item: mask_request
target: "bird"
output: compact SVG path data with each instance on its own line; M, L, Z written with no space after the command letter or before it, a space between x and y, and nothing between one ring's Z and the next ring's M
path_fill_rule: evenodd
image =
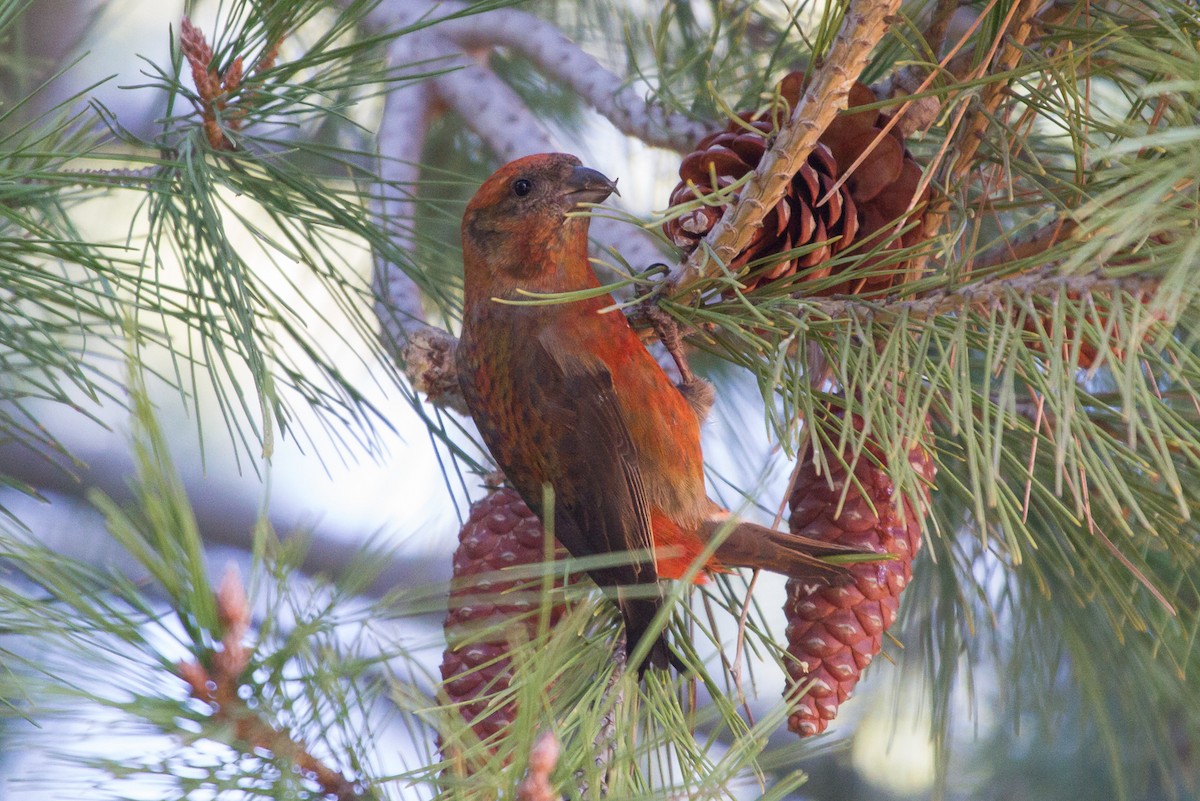
M576 558L620 553L622 559L587 569L588 574L617 604L624 620L626 657L650 630L663 602L662 579L707 580L708 574L743 567L772 570L794 578L832 576L841 569L821 559L841 549L744 521L731 521L731 513L707 497L701 443L702 405L670 379L601 286L588 258L589 217L583 204L599 204L618 191L615 182L568 153L530 154L506 164L485 180L466 206L461 225L464 271L464 312L455 365L465 403L483 440L507 480L542 520L551 519L557 540ZM682 667L660 627L637 669ZM529 302L537 296L591 290L565 302ZM697 572L693 566L717 538L719 543Z

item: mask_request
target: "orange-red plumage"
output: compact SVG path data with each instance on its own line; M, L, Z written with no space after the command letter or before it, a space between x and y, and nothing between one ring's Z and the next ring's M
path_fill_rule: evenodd
M530 301L530 294L583 290L599 286L587 256L588 217L570 214L582 202L600 202L616 189L610 180L566 154L542 154L507 163L483 184L468 205L462 223L465 287L464 326L457 356L460 381L467 404L486 444L514 487L544 519L543 485L555 490L554 527L559 540L576 557L629 551L626 563L588 571L601 587L614 588L624 616L630 649L641 638L661 603L657 579L682 577L729 515L705 495L698 414L650 355L608 294L576 302L521 305L503 301ZM833 570L815 557L825 546L741 522L731 530L705 569L742 566L760 567L791 575ZM660 636L650 651L649 664L664 667L670 654Z

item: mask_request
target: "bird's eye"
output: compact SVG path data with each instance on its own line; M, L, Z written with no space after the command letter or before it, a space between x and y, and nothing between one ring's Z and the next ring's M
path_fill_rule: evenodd
M520 197L528 195L533 187L532 181L522 178L516 180L513 184L513 190L516 195Z

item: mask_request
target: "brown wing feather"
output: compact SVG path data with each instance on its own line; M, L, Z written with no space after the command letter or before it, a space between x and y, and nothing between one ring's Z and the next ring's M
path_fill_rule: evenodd
M607 365L590 354L579 355L561 346L548 329L538 339L544 368L538 371L543 387L557 387L556 400L541 408L555 416L556 445L551 466L555 488L555 533L561 543L575 556L628 552L628 561L588 571L600 586L653 585L654 589L636 594L619 592L614 595L625 622L627 651L641 641L663 603L653 556L650 510L632 438L623 418ZM664 636L658 634L639 670L649 666L665 668L670 661L680 668L670 651Z
M652 546L650 512L632 438L621 413L610 373L605 363L586 353L579 355L560 346L552 331L545 331L538 340L539 383L545 393L544 413L554 416L555 444L551 461L556 493L556 524L565 515L568 528L560 534L560 541L575 555L629 552L640 553L642 558L630 561L628 574L615 583L649 583L657 580L651 556ZM578 542L569 542L562 537L578 538Z

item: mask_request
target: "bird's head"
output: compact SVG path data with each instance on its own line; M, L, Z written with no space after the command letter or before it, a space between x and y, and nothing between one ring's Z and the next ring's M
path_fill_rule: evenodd
M582 166L579 159L569 154L552 153L527 156L504 165L485 181L468 204L463 219L462 231L468 265L473 256L505 271L519 271L527 258L538 252L564 246L569 238L576 238L580 247L586 240L587 217L567 217L568 213L579 209L581 203L600 203L617 190L615 182L595 170Z
M579 158L568 154L553 153L527 156L504 165L485 181L468 204L463 222L481 230L504 230L516 225L560 224L567 213L577 209L581 203L599 203L618 190L616 184L598 171L582 166Z

